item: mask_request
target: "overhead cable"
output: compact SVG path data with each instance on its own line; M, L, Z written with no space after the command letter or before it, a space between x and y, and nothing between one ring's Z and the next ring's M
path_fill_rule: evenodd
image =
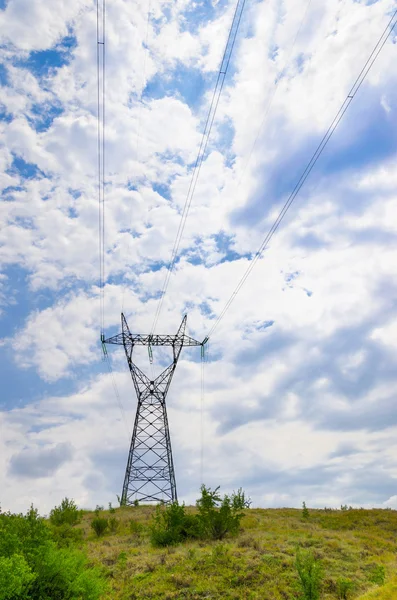
M205 372L206 350L205 345L201 345L201 383L200 406L200 486L204 484L204 411L205 389Z
M246 170L250 162L264 125L270 112L273 102L279 88L279 84L283 79L283 75L286 71L290 63L294 48L300 34L301 30L309 12L312 0L308 0L306 7L289 51L289 53L280 72L274 84L273 90L268 99L262 118L261 123L257 131L255 138L242 169L235 189L236 193L245 177Z
M187 218L195 191L197 182L204 159L210 136L212 127L217 110L221 94L229 66L239 27L245 4L245 0L237 0L237 2L218 74L201 141L192 174L179 225L166 274L160 296L151 330L151 334L153 334L158 322L164 299L169 283L172 272L174 268Z
M97 0L96 25L97 51L97 141L98 167L98 201L99 233L99 272L100 319L101 339L104 335L104 305L105 283L105 185L104 181L105 161L105 23L105 19L106 11L105 0Z
M104 354L105 359L111 379L114 391L116 398L122 417L124 426L127 436L128 442L130 439L130 433L128 430L126 416L124 408L122 403L121 398L112 367L109 356L106 351Z
M122 416L128 439L129 439L129 434L126 422L126 416L108 354L103 343L104 335L105 271L105 180L104 178L105 168L105 54L106 12L106 0L97 0L96 23L97 59L97 143L98 165L98 201L99 233L99 271L100 323L101 336L104 359L107 364L117 402Z
M143 93L146 86L146 69L148 50L149 30L151 11L151 0L149 1L146 19L146 33L141 45L143 49L143 58L142 79L138 96L138 104L136 133L135 148L135 159L138 164L140 157L140 152L141 122L141 118L143 102ZM121 312L124 312L124 299L126 288L125 282L122 286L121 303ZM130 230L134 229L133 228L134 215L132 213L131 220Z
M229 298L221 312L214 322L206 337L208 338L212 335L239 292L279 226L326 146L350 105L384 46L397 23L397 11L396 9L384 30L373 50L359 74L331 124L320 142L305 169L271 227L265 237L235 289Z

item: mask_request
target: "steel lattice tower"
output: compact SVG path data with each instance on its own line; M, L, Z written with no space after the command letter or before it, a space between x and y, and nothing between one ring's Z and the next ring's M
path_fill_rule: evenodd
M187 316L185 315L175 336L165 335L151 335L131 334L123 312L121 316L122 332L103 341L104 344L123 345L137 396L138 403L122 492L121 503L129 506L136 501L159 501L172 502L177 500L176 484L166 406L166 396L183 346L203 346L206 340L199 342L185 334ZM132 360L134 345L148 346L150 356L152 346L173 346L173 361L155 380L150 380L137 366Z

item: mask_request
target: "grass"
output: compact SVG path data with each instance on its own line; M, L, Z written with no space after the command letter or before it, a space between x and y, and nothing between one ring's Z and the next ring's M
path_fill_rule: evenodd
M221 543L196 541L173 547L158 549L151 547L149 539L149 528L154 506L120 507L113 514L102 510L99 516L116 518L119 524L117 530L98 538L89 526L96 513L85 511L79 527L84 531L82 545L86 549L91 565L100 565L109 582L109 590L104 599L121 600L221 599L296 600L301 598L295 561L297 547L310 549L322 566L324 574L321 600L342 599L340 581L349 580L352 590L347 592L347 599L368 600L397 600L397 511L355 509L346 511L310 510L309 519L302 519L302 511L293 509L249 509L245 511L241 531L237 537L227 539ZM384 584L379 584L379 573L384 573Z

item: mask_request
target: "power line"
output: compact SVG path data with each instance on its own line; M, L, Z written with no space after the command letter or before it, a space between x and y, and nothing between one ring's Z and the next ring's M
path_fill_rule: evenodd
M237 191L245 177L246 170L250 162L262 130L268 116L275 97L279 88L279 84L282 80L282 74L286 71L291 59L293 51L303 25L307 17L312 0L308 0L304 13L297 30L288 55L283 67L279 73L279 76L274 85L273 90L268 100L267 105L263 113L262 120L253 143L249 152L248 157L243 166L235 191Z
M215 321L208 333L207 338L211 336L216 329L239 292L276 231L309 175L350 105L365 79L397 23L396 17L397 11L396 9L387 25L370 55L355 81L347 96L319 144L297 183L265 237L255 255L238 284L226 303L223 309Z
M158 322L164 299L169 283L172 272L174 268L187 218L195 191L198 179L208 144L211 131L225 80L227 74L241 19L245 4L245 0L237 0L233 18L219 70L216 82L202 137L191 179L174 244L171 255L171 259L167 270L152 326L151 333L153 334Z
M130 433L128 430L126 422L126 416L116 381L110 360L108 353L104 351L105 362L106 362L111 379L114 391L119 408L123 418L124 427L127 435L128 441L130 440Z
M104 334L104 303L105 271L105 184L104 180L105 164L105 37L106 9L105 0L97 0L96 23L97 59L97 140L98 166L98 198L99 242L99 285L100 307L100 320L101 338ZM100 9L100 3L103 5Z
M204 410L205 388L205 358L206 360L205 351L205 344L201 348L201 383L200 406L200 487L204 482Z
M149 0L148 9L146 19L146 31L144 41L142 41L141 47L143 47L143 60L142 79L138 97L139 107L138 105L137 118L136 137L135 144L135 159L137 163L140 159L140 152L141 120L143 101L143 93L145 88L146 78L146 69L148 50L149 31L151 8L151 0ZM124 299L126 288L125 282L122 287L121 312L124 312ZM130 231L133 227L133 215L132 213L131 218Z
M97 0L96 23L97 59L97 133L98 171L98 197L99 241L99 281L100 287L99 291L100 301L100 321L101 337L102 343L104 338L105 296L105 179L105 114L105 84L106 76L105 49L106 27L106 0ZM126 416L108 354L103 344L104 358L107 364L117 402L119 406L128 438L129 434L126 423Z

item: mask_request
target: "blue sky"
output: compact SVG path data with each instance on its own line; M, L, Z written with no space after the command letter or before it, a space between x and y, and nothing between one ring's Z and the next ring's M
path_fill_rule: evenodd
M206 483L230 490L243 486L257 506L308 505L397 506L396 468L397 316L396 292L397 180L395 34L389 40L282 225L209 342L204 408L200 402L200 362L193 350L184 351L169 396L169 415L179 496L187 502L195 501L202 468ZM85 507L112 501L120 494L136 402L121 349L109 349L123 408L118 406L99 342L96 110L96 9L89 0L56 1L50 12L43 0L11 0L0 4L1 53L0 88L2 216L0 294L1 371L0 428L0 502L3 509L24 510L32 501L45 513L66 494ZM389 19L394 2L315 1L247 3L171 282L156 331L172 334L187 309L189 334L198 339L205 337L302 172ZM119 330L121 309L126 313L132 331L149 333L185 199L235 4L227 2L158 2L132 3L107 2L105 325L109 335ZM136 361L145 370L149 368L147 352L137 352ZM155 351L155 369L164 365L165 355ZM200 464L202 435L205 441L204 464Z

